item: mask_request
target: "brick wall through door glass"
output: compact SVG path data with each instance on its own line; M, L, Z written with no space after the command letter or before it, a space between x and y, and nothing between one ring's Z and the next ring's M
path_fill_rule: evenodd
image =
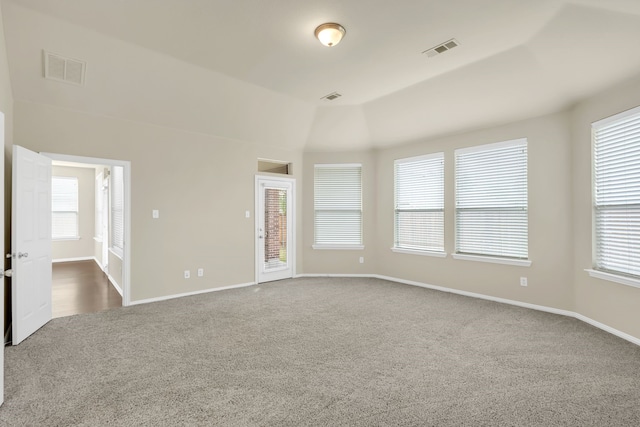
M287 261L287 223L286 219L287 211L287 195L286 190L265 188L265 267L270 268L281 266L285 266Z

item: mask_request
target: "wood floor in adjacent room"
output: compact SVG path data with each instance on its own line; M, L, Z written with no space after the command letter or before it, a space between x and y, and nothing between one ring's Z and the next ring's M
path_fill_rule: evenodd
M122 298L109 281L107 276L93 260L84 261L54 263L52 277L52 302L53 318L63 317L76 314L97 312L111 308L122 306Z

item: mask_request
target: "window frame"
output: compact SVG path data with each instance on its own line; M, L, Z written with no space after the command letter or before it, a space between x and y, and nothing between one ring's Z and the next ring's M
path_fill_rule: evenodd
M454 175L455 191L455 250L453 254L454 259L475 261L528 267L532 263L529 257L529 209L528 144L528 138L520 138L501 142L478 145L455 150L454 154L455 160L455 171ZM521 147L525 149L524 173L526 193L524 197L527 203L523 206L515 203L511 206L492 206L460 207L461 199L460 195L461 177L460 158L466 154L488 152L510 147ZM461 251L461 219L463 211L477 210L489 213L506 212L516 212L524 208L526 225L524 229L526 240L526 257L503 253L479 252L467 252ZM498 175L501 171L495 170L494 174ZM520 198L524 195L516 193ZM500 233L505 232L501 228ZM501 241L498 239L493 242Z
M80 197L79 180L77 176L52 176L52 201L54 197L54 180L60 180L75 181L75 210L54 210L53 201L51 208L52 220L51 235L52 241L79 240L80 238L80 232L79 204L80 206L79 197ZM54 237L53 217L55 213L61 213L68 214L72 213L75 214L75 218L74 222L75 226L75 235L67 235L59 237Z
M364 240L363 223L364 215L362 195L362 190L363 184L362 180L363 174L363 167L361 163L343 163L339 164L314 164L314 235L312 249L329 250L360 250L364 249ZM331 209L334 211L359 212L359 243L343 243L337 242L318 243L318 212L324 211L325 212L330 211L327 209L318 209L318 188L317 171L320 169L331 169L329 168L341 169L358 168L360 177L359 190L359 209Z
M598 131L621 124L630 119L634 119L630 126L637 126L640 130L640 106L639 106L605 118L592 123L591 128L592 157L591 178L591 188L592 198L591 202L592 218L592 268L584 270L591 276L596 278L630 286L640 288L640 274L634 274L629 272L601 267L604 261L599 258L601 241L599 235L603 230L599 230L598 221L599 212L629 210L639 210L639 203L618 203L614 204L608 203L598 204L598 187L599 183L598 166ZM616 172L633 173L633 169L620 167ZM640 148L640 134L628 144L633 144L637 138ZM640 243L640 238L637 242L629 242L628 247L632 247L634 243ZM625 197L637 196L637 194L629 194ZM611 159L611 163L615 163L615 159ZM623 224L628 227L628 221Z
M444 168L445 156L444 152L437 152L428 154L398 159L394 160L394 242L391 250L397 253L401 253L442 257L446 257L445 244L445 173ZM425 169L425 173L429 175L423 179L417 178L411 179L403 184L405 185L436 186L442 186L438 188L441 204L438 208L407 208L403 209L399 208L399 166L409 164L419 164L431 160L439 161L439 165L435 167L427 163L423 167L432 169ZM402 212L427 213L441 213L441 223L438 231L442 237L441 246L437 246L438 249L429 249L429 247L436 247L436 245L429 245L431 241L425 238L423 245L410 245L406 246L399 244L399 216ZM430 202L422 198L423 193L420 198L420 204L425 205ZM407 198L412 195L406 194ZM438 174L435 178L433 174Z

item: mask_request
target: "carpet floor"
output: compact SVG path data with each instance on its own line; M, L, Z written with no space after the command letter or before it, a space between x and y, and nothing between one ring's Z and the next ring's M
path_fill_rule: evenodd
M5 403L0 409L0 426L163 426L186 425L265 426L640 426L640 347L571 318L374 279L348 278L303 278L94 313L55 319L18 346L5 349Z

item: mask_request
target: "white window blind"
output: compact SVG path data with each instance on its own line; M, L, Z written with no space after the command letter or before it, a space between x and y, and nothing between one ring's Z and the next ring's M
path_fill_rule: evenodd
M640 277L640 107L593 124L594 156L594 175L595 269L620 274Z
M113 166L111 176L112 180L111 191L111 247L117 254L122 255L123 253L124 241L124 186L123 167L117 166Z
M52 177L52 239L78 239L78 179L75 177Z
M437 153L432 155L396 160L394 165L395 175L395 248L423 251L444 252L444 153Z
M462 254L490 256L521 259L528 259L528 218L527 139L517 140L462 149L455 150L456 206L456 252Z
M314 246L357 246L362 245L362 181L360 164L344 164L340 165L315 165L314 188L314 223L315 231Z

